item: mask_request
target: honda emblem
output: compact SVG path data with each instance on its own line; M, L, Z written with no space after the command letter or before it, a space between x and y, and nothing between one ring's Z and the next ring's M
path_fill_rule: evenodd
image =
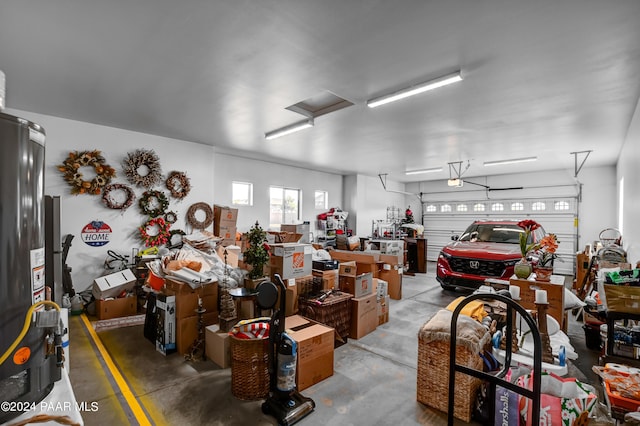
M475 260L473 260L469 262L469 264L470 268L474 269L478 269L479 267L479 261Z

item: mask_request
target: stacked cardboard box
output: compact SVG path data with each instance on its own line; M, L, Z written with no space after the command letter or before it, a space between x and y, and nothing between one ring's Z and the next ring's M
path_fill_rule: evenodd
M202 316L205 327L213 324L218 321L218 286L216 282L205 285L196 289L192 289L190 285L171 279L165 279L165 287L163 291L164 294L175 296L176 340L177 352L184 355L188 352L191 345L198 338L198 315L196 311L199 307L199 302L206 311Z
M300 278L306 276L311 275L312 271L312 246L308 244L285 243L271 245L271 253L269 267L272 278L275 274L279 274L283 280L294 278Z
M346 261L340 263L339 272L339 286L341 291L355 295L351 300L351 319L349 337L358 339L366 335L375 330L378 324L377 311L377 296L373 291L373 276L372 272L366 272L358 275L358 267L356 261Z
M221 368L229 368L231 364L231 357L229 333L220 331L218 323L205 328L205 348L206 356Z
M236 228L238 209L231 208L226 206L214 205L214 234L224 239L220 242L222 246L235 245L237 226Z
M381 325L389 321L389 313L390 297L388 294L388 284L386 281L379 279L373 279L374 292L376 293L377 303L377 307L378 325Z
M95 279L92 288L92 293L96 300L96 315L99 320L109 319L133 315L137 315L137 299L133 291L137 278L130 269L126 269L101 277Z
M285 318L285 328L287 332L297 343L297 356L296 383L298 390L303 390L333 375L334 369L334 337L335 331L333 328L320 324L297 315Z

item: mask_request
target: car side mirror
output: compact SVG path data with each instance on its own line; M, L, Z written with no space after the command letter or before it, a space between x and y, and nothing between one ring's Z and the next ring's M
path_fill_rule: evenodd
M461 237L458 235L452 235L451 238L452 241L456 241Z

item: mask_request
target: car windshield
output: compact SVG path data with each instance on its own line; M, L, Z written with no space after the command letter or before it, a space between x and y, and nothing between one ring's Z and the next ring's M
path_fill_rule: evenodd
M459 241L484 242L519 244L519 236L524 230L515 224L471 224L459 239Z

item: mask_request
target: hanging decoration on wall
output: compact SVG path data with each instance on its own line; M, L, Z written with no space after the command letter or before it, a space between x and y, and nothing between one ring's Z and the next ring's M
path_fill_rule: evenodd
M166 180L166 187L170 192L172 197L176 198L181 199L187 196L191 189L190 180L185 173L177 171L172 171L169 176Z
M164 215L169 205L169 202L166 196L163 192L155 190L151 190L149 191L145 191L139 201L139 206L142 213L149 216L153 218Z
M69 153L67 159L60 165L58 165L58 170L63 173L63 178L71 187L71 194L77 195L82 194L98 195L116 174L115 169L107 164L104 158L99 150L91 151L73 151ZM96 176L89 180L86 180L82 172L85 167L92 169Z
M208 204L204 202L199 202L190 206L187 212L187 221L193 228L198 229L205 229L212 225L214 219L214 215L212 207ZM201 221L196 218L196 213L199 211L203 211L206 215L204 220Z
M110 226L104 222L95 220L91 222L84 226L81 232L81 238L83 242L88 245L94 247L100 247L105 245L109 243L112 230Z
M118 209L124 211L132 205L136 197L132 188L127 185L116 183L114 184L110 184L104 187L102 194L102 201L108 209ZM122 192L124 195L124 200L118 202L118 197L114 197L113 193L117 192Z
M123 163L123 168L126 176L129 182L139 187L143 187L148 189L160 183L162 179L160 163L157 155L153 150L139 149L135 151L128 153L126 158Z
M166 245L168 248L174 248L174 246L181 246L182 240L182 236L186 235L186 234L183 230L179 229L171 229L169 232L169 237L167 242ZM176 235L180 237L180 239L177 238Z
M164 218L166 222L170 224L174 224L177 220L177 213L174 211L169 211L164 214Z
M147 247L164 245L169 241L170 233L170 225L161 217L154 217L156 218L151 218L143 225L138 228L142 239Z

